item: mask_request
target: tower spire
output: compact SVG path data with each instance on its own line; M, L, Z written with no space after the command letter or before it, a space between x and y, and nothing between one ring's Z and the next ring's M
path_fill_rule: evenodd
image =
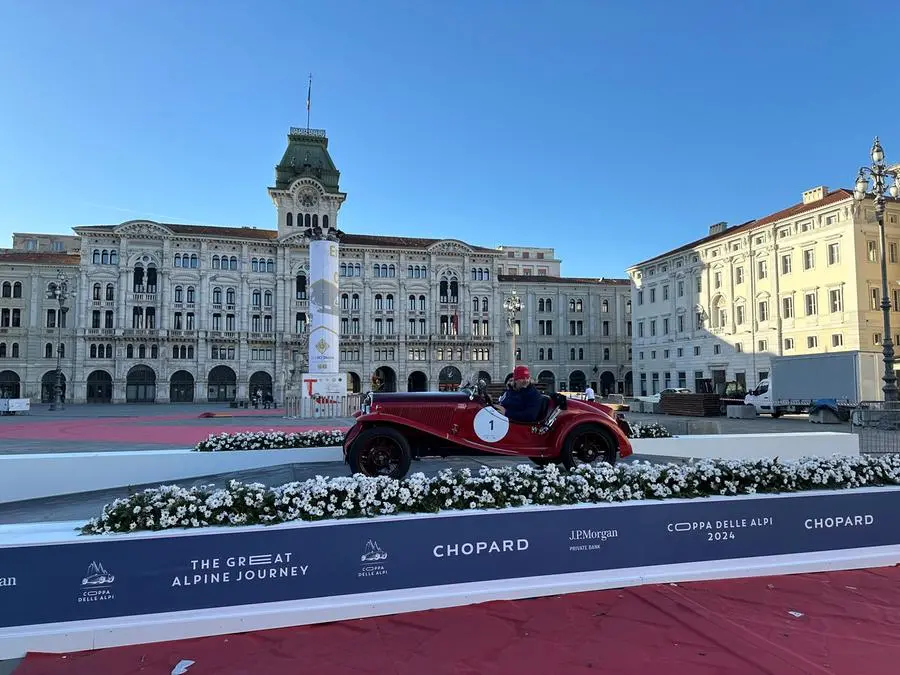
M311 92L312 72L309 75L308 89L308 93L306 102L307 116L307 131L310 127L310 116L311 96Z

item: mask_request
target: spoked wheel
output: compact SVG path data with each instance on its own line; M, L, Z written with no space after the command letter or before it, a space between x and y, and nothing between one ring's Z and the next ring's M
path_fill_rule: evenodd
M610 464L615 464L617 456L617 448L610 434L599 425L581 425L570 432L564 443L560 457L565 467L571 469L581 466L605 461Z
M409 444L404 435L395 429L388 427L373 427L362 432L353 442L350 448L348 458L352 474L360 473L366 476L386 476L397 479L403 478L409 470L411 462L411 454Z

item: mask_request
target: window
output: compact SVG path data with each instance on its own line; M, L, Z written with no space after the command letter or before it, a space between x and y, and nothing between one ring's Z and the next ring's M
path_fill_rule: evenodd
M603 349L603 360L605 361L609 361L610 359L610 348L606 347L604 348Z
M843 338L842 334L834 334L830 337L832 337L832 347L839 347L843 345Z
M637 292L637 299L638 305L643 305L643 292L642 290Z
M758 351L761 352L765 352L767 349L767 341L765 340L759 340L758 343Z
M803 264L804 270L810 270L814 268L815 264L815 254L814 249L807 249L803 251Z
M882 340L882 334L880 333L874 333L873 336L873 345L877 346L881 344ZM50 346L49 344L48 347Z
M838 313L843 311L842 290L840 289L833 289L829 291L829 297L830 311L833 313Z
M677 318L677 332L684 332L684 316L680 314Z
M295 283L295 294L297 300L307 300L307 278L305 273L301 273L296 276Z
M236 296L234 288L226 288L226 304L230 305L234 305Z
M805 294L805 312L806 316L812 316L817 314L817 293L813 291Z
M893 297L893 301L892 305L894 311L900 311L900 289L893 289L892 293Z
M874 241L867 241L867 257L869 262L878 262L877 247L877 243Z
M807 339L807 347L808 349L812 349L816 348L818 343L817 338L817 336L808 336Z
M714 355L719 355L721 352L721 345L719 344L714 344L713 347L713 351Z
M702 292L702 277L698 275L696 278L696 290L698 294Z
M638 337L644 337L644 322L639 320L638 325Z
M875 310L879 309L880 305L881 296L880 295L880 289L872 288L870 291L870 309Z
M654 303L656 299L656 289L651 287L650 292L650 303Z
M656 320L650 320L650 335L652 336L656 336Z
M693 352L694 354L694 356L700 356L701 354L701 347L699 346L694 346Z
M769 308L768 301L764 300L758 303L758 319L761 323L768 320L768 313Z
M663 292L663 299L664 301L669 299L669 286L664 284L662 288Z
M782 275L787 275L791 273L792 269L792 259L790 254L786 254L781 257L781 271Z
M740 304L735 307L735 320L737 325L743 325L745 320L745 306Z
M602 324L602 335L605 336L609 336L610 334L610 322L608 321L603 321ZM666 319L667 323L668 319Z
M757 264L758 271L757 275L758 279L763 279L767 278L767 272L768 268L766 260L759 260Z
M179 303L183 303L183 286L176 286L174 290L174 302Z
M737 267L735 270L735 283L739 285L744 283L744 272L743 267Z
M678 281L677 284L677 293L678 297L683 297L684 295L684 281Z
M828 265L835 265L840 263L840 246L838 242L828 244L827 249L827 261Z
M735 350L737 353L741 353L743 352L742 343L739 342L735 344Z
M889 260L890 263L898 263L898 244L895 242L891 242L888 244Z
M788 351L793 350L794 346L794 343L793 338L785 338L783 342L784 347L784 351Z
M782 299L782 310L783 318L789 319L794 317L794 312L793 297L789 296Z
M714 288L717 289L721 288L722 282L722 276L721 272L716 271L714 274Z

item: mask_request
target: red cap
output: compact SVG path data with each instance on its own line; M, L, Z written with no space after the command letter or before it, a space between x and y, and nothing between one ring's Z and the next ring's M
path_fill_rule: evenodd
M530 379L530 372L527 366L521 365L515 367L513 373L513 379L518 380L526 379Z

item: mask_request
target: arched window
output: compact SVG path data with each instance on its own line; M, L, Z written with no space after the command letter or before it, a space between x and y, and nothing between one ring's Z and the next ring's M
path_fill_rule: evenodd
M376 294L374 297L375 305L375 309L378 310L383 310L383 296L380 294Z
M341 309L345 311L349 310L349 294L345 293L341 295Z
M483 296L482 301L482 311L487 313L488 309L488 298Z
M179 357L179 347L177 346L173 346L172 351L172 358L174 359L178 359Z
M359 277L361 276L361 264L358 263L354 265L354 276Z
M610 348L607 347L603 349L603 360L605 361L609 361L610 359Z
M188 286L186 296L186 302L191 303L195 303L195 290L193 286Z
M264 305L267 307L271 307L273 302L273 295L271 291L267 290L264 294Z
M553 350L552 348L548 348L547 353L547 360L553 361Z
M396 277L396 268L394 264L390 264L388 269L389 269L388 275L391 279L392 278Z
M609 301L605 299L601 301L601 311L605 313L609 311Z
M450 281L450 302L454 303L458 302L458 282L455 278Z
M230 261L230 269L235 271L238 270L238 258L235 256L231 256Z
M329 226L329 216L325 213L322 217L322 222L323 228L328 228Z
M257 289L252 291L252 306L257 307L261 305L261 291Z
M307 277L305 272L301 272L296 275L295 283L296 299L301 300L307 300Z
M360 306L360 298L359 294L354 293L351 298L351 310L359 310Z
M49 359L54 357L53 356L53 348L52 343L46 343L44 353L45 351L45 358Z
M578 351L578 360L580 361L584 359L584 352L583 348L579 348Z
M471 278L472 280L476 280L477 278L477 271L475 267L471 268Z
M259 271L259 261L256 257L251 260L251 269L254 273Z
M378 264L374 264L373 267L373 271L374 277L378 278L381 276L380 273L380 267Z
M288 227L292 227L293 225L293 216L292 212L288 212L286 215L286 226Z
M312 227L317 229L318 225L318 214L313 214L312 217Z
M100 256L100 251L96 249L93 252L92 259L92 263L95 264L100 264L101 257Z
M577 299L579 300L576 300L576 312L582 312L583 310L583 302L581 299Z
M117 251L113 250L112 249L109 253L109 264L114 265L118 265Z
M479 298L475 297L474 299L473 297L473 311L478 312L480 308L480 303Z
M575 360L575 348L571 348L570 351L570 360L573 361Z
M157 359L158 357L158 345L154 344L152 345L151 346L151 358L153 359Z
M183 286L176 286L174 290L174 301L179 303L183 302Z
M106 353L105 355L107 359L112 359L113 357L113 348L112 344L107 344L105 348Z
M22 298L22 283L17 281L13 285L13 298Z
M311 215L307 213L307 214L304 215L304 226L308 228L312 226Z
M388 277L388 267L386 264L382 264L381 267L381 275L384 279Z
M134 268L133 274L133 292L143 292L144 280L144 270L142 266L139 265Z
M226 304L233 305L235 304L235 300L236 296L234 287L230 287L226 289Z
M17 343L13 343L12 346L11 353L11 357L14 358L18 358L20 354L19 353L19 344Z
M348 276L347 271L347 264L345 263L341 263L340 266L340 277L344 277Z
M97 345L95 344L91 344L90 347L90 358L97 358Z
M111 256L109 252L107 250L103 250L102 252L101 259L102 264L110 264L111 260Z
M130 359L134 358L134 350L133 345L129 344L126 347L126 359Z
M540 298L538 302L538 311L540 312L544 312L545 310L545 303L544 299Z
M440 281L439 288L440 302L444 303L448 303L448 282L445 278Z
M140 344L138 348L138 351L139 359L145 359L146 357L146 345L142 344Z
M7 356L7 346L5 342L0 342L0 358L6 358Z
M552 300L548 298L546 301L546 305L545 305L547 313L552 311Z
M569 310L570 312L574 312L576 307L576 304L574 299L570 299L569 302Z
M394 308L394 296L391 294L387 294L386 297L386 309L389 310L393 310Z
M157 275L157 271L154 265L152 263L148 265L146 278L147 290L148 293L156 293Z
M193 268L198 268L199 264L199 258L197 254L191 254L190 259L190 267Z
M540 348L539 351L539 360L544 360L545 356L545 352L544 348Z
M180 253L174 255L174 267L182 267L182 257Z
M626 313L631 313L632 308L632 304L630 300L626 301L625 309Z
M105 291L105 301L113 301L115 293L115 286L111 283L107 283Z
M222 304L222 289L219 287L215 287L213 290L213 304Z
M274 259L268 259L266 265L266 272L269 273L274 273L275 269Z
M220 269L220 258L217 254L212 257L211 265L213 269Z
M101 285L98 283L94 283L92 290L92 299L96 301L101 301ZM7 292L8 281L7 284L4 284L3 293L3 297L8 297Z
M490 279L490 269L485 269L484 272L484 280L489 281Z
M2 298L10 298L12 295L12 284L8 281L3 283L2 288Z

